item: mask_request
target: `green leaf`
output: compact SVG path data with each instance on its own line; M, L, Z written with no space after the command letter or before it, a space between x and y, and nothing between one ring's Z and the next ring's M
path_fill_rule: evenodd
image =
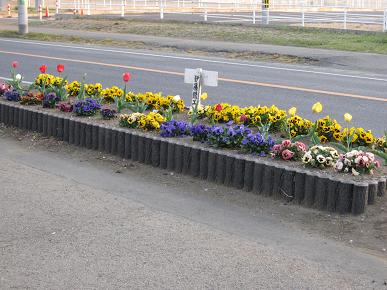
M379 150L371 150L372 152L373 153L378 156L382 158L384 162L384 166L387 166L387 153L385 153Z
M293 142L295 142L307 137L309 136L307 135L298 135L296 136L292 138L291 138Z
M338 149L346 153L347 151L348 153L347 147L340 143L335 142L331 142L329 143Z

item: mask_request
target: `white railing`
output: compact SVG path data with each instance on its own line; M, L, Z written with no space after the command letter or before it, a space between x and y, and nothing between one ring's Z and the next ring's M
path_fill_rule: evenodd
M302 7L306 9L338 9L342 8L351 9L359 9L382 10L387 9L387 0L270 0L270 9L274 10L278 9L282 10L287 9L298 9ZM183 8L192 7L202 7L206 5L209 7L236 7L250 5L256 3L257 7L261 5L262 1L258 0L187 0L123 0L126 6L139 7L158 7L162 6L167 7ZM75 3L88 3L92 6L97 7L111 7L121 5L122 0L64 0L60 5L61 7L68 6ZM35 0L35 4L40 2L44 8L47 5L53 8L56 0Z
M131 13L156 13L160 15L160 19L164 19L166 14L187 14L199 16L204 21L208 21L220 23L227 23L250 22L254 24L258 22L266 24L274 24L279 23L284 24L304 26L314 24L325 24L332 23L338 28L347 29L349 25L356 24L361 24L367 26L374 26L373 30L377 29L387 31L387 8L371 10L361 10L345 7L340 7L341 3L365 5L370 3L368 0L305 0L303 6L297 6L300 0L271 0L271 8L262 11L261 1L250 0L246 1L224 0L221 1L201 0L103 0L95 1L89 0L56 0L56 13L71 12L83 15L102 14L116 14L122 17ZM316 10L314 5L316 2L328 4L335 4L334 9ZM387 0L374 0L375 5L384 5ZM287 5L278 5L287 1ZM366 30L366 28L359 28Z
M270 0L270 5L274 8L278 6L286 5L299 7L303 6L308 7L317 7L326 8L330 7L354 9L387 9L387 0Z

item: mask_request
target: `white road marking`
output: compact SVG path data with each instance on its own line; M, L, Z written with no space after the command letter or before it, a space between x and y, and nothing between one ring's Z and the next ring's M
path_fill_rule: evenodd
M184 60L205 62L209 63L213 63L236 66L252 67L295 72L303 73L323 75L339 77L347 78L360 79L375 81L387 82L387 79L373 77L334 73L300 69L292 68L280 67L264 65L244 63L224 61L218 60L212 60L199 58L167 55L139 52L124 50L109 49L105 48L85 47L81 46L67 45L48 43L29 41L17 40L13 40L0 38L0 41L6 42L26 44L43 46L65 48L84 50L92 51L107 52L136 55L153 57L160 58L164 58Z
M12 79L11 78L3 77L0 76L0 79L2 79L6 81L11 81ZM22 82L28 84L32 84L33 82L23 80Z

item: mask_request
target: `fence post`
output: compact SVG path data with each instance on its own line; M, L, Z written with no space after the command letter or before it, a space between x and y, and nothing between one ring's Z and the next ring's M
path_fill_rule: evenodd
M302 4L302 27L306 26L305 25L305 14L304 7Z
M387 8L384 12L383 25L383 32L387 32Z
M11 17L11 5L8 3L7 7L8 17Z
M124 0L122 0L121 3L121 17L124 17L125 15L125 9Z
M58 0L56 0L56 12L54 13L59 14L59 9Z
M164 3L160 2L160 19L164 19L164 11L163 4Z
M256 24L256 8L254 4L253 11L253 24Z
M206 6L205 4L204 17L204 21L207 22L208 20L208 15Z
M27 4L25 0L18 0L18 32L21 34L27 34L28 32L28 9L26 4Z
M42 4L39 4L39 9L38 7L39 15L39 20L42 21Z
M348 10L344 9L344 30L348 29L347 28L347 11Z

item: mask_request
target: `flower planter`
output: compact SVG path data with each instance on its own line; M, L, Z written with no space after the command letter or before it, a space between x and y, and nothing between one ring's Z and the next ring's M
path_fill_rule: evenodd
M375 203L376 198L383 196L386 190L386 176L377 180L371 178L365 182L358 182L305 169L291 167L291 163L286 164L224 150L205 147L200 144L188 144L178 139L168 139L156 136L132 129L115 128L91 123L79 117L58 115L54 112L41 111L15 103L0 101L0 122L7 125L38 132L46 136L50 136L71 144L115 155L152 166L218 183L223 185L272 197L276 199L284 198L304 206L342 214L351 213L356 215L365 212L366 205Z

